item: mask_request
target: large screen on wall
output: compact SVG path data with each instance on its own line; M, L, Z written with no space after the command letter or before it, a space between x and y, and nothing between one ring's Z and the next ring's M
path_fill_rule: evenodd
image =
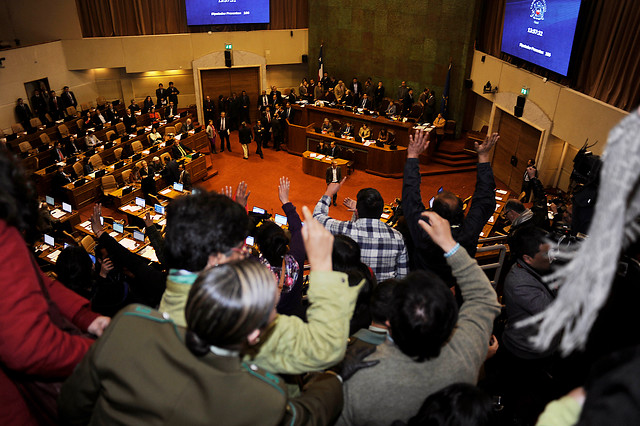
M187 25L206 25L270 23L270 0L185 0L187 19Z
M578 17L582 0L506 0L502 41L502 51L565 76L567 75Z

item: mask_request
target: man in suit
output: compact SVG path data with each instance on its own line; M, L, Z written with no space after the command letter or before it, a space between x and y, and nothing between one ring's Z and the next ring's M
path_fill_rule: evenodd
M436 106L436 102L435 93L432 89L432 91L430 91L426 106L425 113L425 121L429 122L433 122L435 114Z
M220 118L218 121L218 133L220 136L221 145L220 152L224 152L225 139L228 151L231 152L230 142L229 137L230 132L229 127L230 124L225 112L224 111L220 113Z
M177 139L173 139L173 145L171 149L171 155L175 160L185 157L188 153L192 152L192 150L184 145L178 140Z
M173 185L173 183L179 182L180 176L180 172L178 164L175 159L171 159L166 162L165 167L162 171L162 175L165 181L169 185Z
M18 122L22 124L25 129L30 128L30 120L33 116L31 110L27 104L25 104L23 98L18 98L16 108L15 106L15 111Z
M265 137L263 141L263 147L268 149L268 143L271 138L272 124L273 117L271 113L270 107L267 106L262 117L262 122L264 126L265 130Z
M123 122L125 126L127 134L132 134L136 133L136 127L137 121L135 117L131 112L131 110L127 108L126 112L123 118Z
M364 93L361 101L358 103L358 107L363 109L370 110L372 107L371 101L366 93Z
M241 108L238 96L237 96L236 92L233 92L231 97L229 100L229 113L226 115L230 122L229 126L230 130L237 130L239 127L239 119L241 112Z
M135 113L141 110L140 106L135 102L135 99L131 99L130 104L128 108L134 113Z
M322 79L320 81L323 91L327 92L330 86L331 88L330 83L331 81L329 77L327 72L324 72Z
M346 126L345 127L341 133L343 135L341 136L353 138L355 134L355 130L351 122L347 122Z
M413 89L408 89L407 93L403 99L403 107L404 115L409 115L411 112L412 107L414 102L413 93Z
M251 123L250 116L250 99L247 94L245 90L243 90L240 97L239 102L241 115L240 119L245 122L247 123Z
M384 98L385 94L385 89L381 80L380 82L379 80L378 85L375 89L374 94L374 103L375 108L378 108L381 104Z
M192 185L190 173L185 169L184 163L180 163L182 164L179 164L179 173L180 173L178 182L182 184L183 184L183 189L186 190L190 190L192 189Z
M270 99L265 90L264 89L258 99L257 106L261 113L264 113L264 111L269 105L269 99Z
M62 143L60 141L56 142L53 154L54 161L57 162L65 162L66 160L66 156L63 151Z
M261 159L264 159L262 148L262 143L264 139L265 135L265 129L260 119L258 119L256 124L253 129L254 133L254 138L257 145L256 154L260 155Z
M249 151L248 146L252 140L252 136L251 129L247 125L247 123L243 121L241 124L239 131L239 140L242 148L243 154L243 159L247 160L249 155Z
M178 101L178 94L181 92L175 87L173 82L169 82L169 86L167 90L168 101L173 103L177 111Z
M360 82L358 81L357 77L354 77L349 87L352 93L352 95L355 99L357 103L362 96L362 86Z
M402 81L400 86L398 87L397 96L397 100L402 101L405 97L409 89L406 83L406 81Z
M177 115L177 108L173 102L174 101L169 101L169 105L165 110L165 118L169 121L173 120L174 116Z
M194 126L193 126L191 118L187 118L187 119L183 126L182 127L182 134L187 133L190 131L194 130Z
M108 120L105 117L100 110L97 110L92 119L94 125L96 126L100 125L104 126Z
M156 107L159 108L166 105L167 103L167 92L164 88L162 83L158 84L158 89L156 89L156 99L157 97Z
M106 107L104 111L104 117L105 117L107 121L111 122L117 118L117 114L111 103L112 102L106 102Z
M52 191L55 197L64 198L64 192L63 187L67 184L72 182L71 178L68 174L64 172L62 165L57 166L57 170L52 179Z
M63 89L62 100L64 108L66 112L66 108L71 107L69 106L77 107L78 104L74 94L69 88L68 86L64 86Z
M327 155L335 158L339 158L341 154L341 149L337 146L336 145L335 141L331 141L329 149L327 151Z
M32 97L31 98L31 105L33 108L33 113L40 118L41 122L45 123L46 121L45 115L48 111L48 106L46 101L42 95L39 89L35 89Z
M276 89L278 88L275 85L271 87L271 91L269 95L270 98L273 98L273 95L276 95L277 101L277 103L281 103L282 101L282 95L280 91Z
M207 95L203 103L203 112L205 124L209 122L209 120L214 120L215 112L215 105L213 99L212 101L209 95Z
M341 168L337 168L337 161L333 160L330 167L326 171L326 181L327 185L334 183L339 183L342 177L341 174ZM337 201L337 191L332 198L333 206L337 206L336 199ZM333 141L332 144L333 146Z
M61 98L57 96L55 91L53 89L50 93L49 102L49 112L54 121L60 120L64 117L63 104Z

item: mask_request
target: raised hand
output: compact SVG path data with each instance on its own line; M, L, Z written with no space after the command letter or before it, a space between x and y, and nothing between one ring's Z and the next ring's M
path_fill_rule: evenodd
M312 271L332 271L332 255L334 236L323 227L318 221L313 218L312 213L307 206L302 206L302 212L304 220L304 225L302 229L302 235L307 255Z
M417 130L414 135L409 135L409 139L410 141L407 150L407 158L418 158L421 153L425 152L429 144L428 137L429 133L421 130Z
M456 244L456 243L452 236L449 222L433 211L424 211L421 215L422 217L418 223L427 233L434 243L435 243L446 253L450 251Z
M324 195L331 197L338 192L346 180L347 178L346 176L338 183L331 183L328 185Z
M287 177L282 176L279 181L278 192L279 199L280 201L283 205L289 203L290 181Z
M248 198L251 192L247 190L247 184L243 181L237 185L235 200L241 205L246 208Z
M100 237L104 231L103 226L100 221L101 213L101 205L102 204L98 203L94 205L93 213L91 217L91 227L92 231L97 238L101 238Z
M487 136L482 144L474 143L477 151L478 157L478 162L480 163L485 162L489 162L489 153L499 140L500 137L498 133L494 133Z
M343 204L349 211L354 212L356 211L357 201L352 199L348 197L347 197L343 200Z

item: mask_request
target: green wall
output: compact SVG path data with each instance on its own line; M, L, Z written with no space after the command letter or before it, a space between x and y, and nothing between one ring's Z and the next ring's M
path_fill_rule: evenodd
M372 77L375 84L382 79L388 96L395 97L397 89L403 79L413 88L416 99L425 86L436 90L439 111L449 60L453 62L449 103L449 118L457 121L459 131L463 115L467 89L463 88L464 79L469 77L477 17L480 0L309 0L309 76L317 76L317 61L320 45L324 43L323 51L325 71L348 84L355 75L363 82L368 77Z

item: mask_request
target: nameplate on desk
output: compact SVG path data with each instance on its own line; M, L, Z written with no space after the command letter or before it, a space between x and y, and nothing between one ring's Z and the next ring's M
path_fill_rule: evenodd
M138 245L135 241L130 239L131 238L124 238L118 242L126 248L130 250L132 250L136 249Z
M167 194L171 193L171 188L167 188L165 189L160 191L159 193L163 195L167 195Z
M495 191L497 192L497 193L505 195L507 194L507 191L499 189Z
M376 142L374 141L368 140L370 141L364 141L363 144L365 146L370 146Z
M49 258L52 262L56 262L61 252L60 250L56 250L45 257Z
M91 223L88 219L87 221L81 223L79 226L85 229L90 231L91 229Z

